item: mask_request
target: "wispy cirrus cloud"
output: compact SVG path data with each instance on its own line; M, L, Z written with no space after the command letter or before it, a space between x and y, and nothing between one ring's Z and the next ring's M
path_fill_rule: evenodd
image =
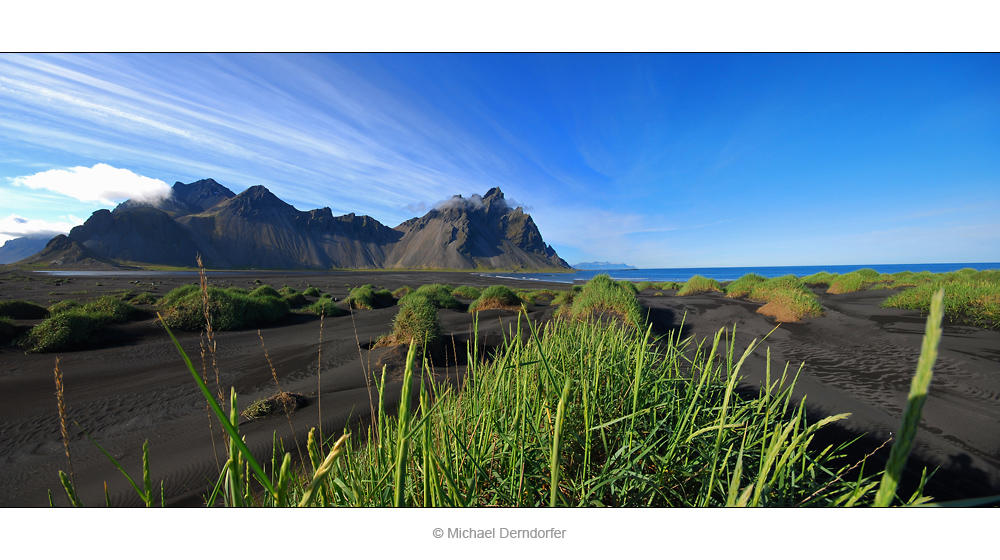
M238 191L252 184L263 183L288 201L309 207L330 206L340 211L361 211L388 220L405 218L399 208L407 203L438 199L459 190L476 189L490 170L508 161L495 148L470 135L416 92L405 89L384 74L363 75L341 60L328 57L241 56L57 56L35 57L12 55L0 58L0 96L20 106L18 120L0 118L0 134L52 148L111 161L127 167L153 164L158 169L176 168L170 161L184 162L185 174L170 179L195 179L202 168L229 170L214 176ZM487 182L500 182L502 178L488 177ZM247 184L232 184L233 178Z

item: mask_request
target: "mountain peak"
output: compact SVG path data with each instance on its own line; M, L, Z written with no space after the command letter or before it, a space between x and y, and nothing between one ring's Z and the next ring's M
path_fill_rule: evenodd
M497 199L504 200L504 195L499 187L495 187L490 189L489 189L483 197L483 202L489 202Z
M268 200L273 199L277 200L278 198L265 187L261 184L252 186L238 196L253 198L251 199L263 199Z

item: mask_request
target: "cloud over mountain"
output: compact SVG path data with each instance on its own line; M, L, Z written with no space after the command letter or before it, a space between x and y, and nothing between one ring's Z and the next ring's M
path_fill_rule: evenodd
M170 185L160 180L139 175L127 169L120 169L101 162L89 168L80 166L67 169L56 169L14 178L11 182L17 186L48 190L86 202L93 202L110 205L129 199L150 202L162 199L170 195Z

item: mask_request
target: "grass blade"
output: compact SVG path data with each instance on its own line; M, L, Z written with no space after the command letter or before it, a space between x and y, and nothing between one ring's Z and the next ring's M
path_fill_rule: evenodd
M406 464L407 460L409 437L409 415L411 387L417 344L415 340L411 340L407 358L398 417L397 445L394 484L394 507L405 507Z
M873 505L877 507L887 507L891 505L914 440L932 376L934 364L936 360L942 331L942 326L944 289L942 288L932 296L923 342L916 373L911 383L907 406L902 421L897 440L892 447L885 471L875 497Z
M197 373L191 361L170 329L163 321L162 317L157 313L162 325L167 332L200 389L207 400L210 407L222 424L226 432L243 455L257 476L260 482L272 496L277 497L276 491L261 467L240 437L237 430L221 408L202 379Z

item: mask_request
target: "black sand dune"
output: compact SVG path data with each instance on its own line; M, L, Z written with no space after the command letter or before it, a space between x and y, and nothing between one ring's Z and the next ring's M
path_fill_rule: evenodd
M214 482L224 453L220 444L216 459L205 402L166 335L151 319L119 326L103 347L67 353L27 355L13 348L0 349L0 506L45 506L51 489L57 506L66 504L56 473L68 469L59 427L52 369L56 356L65 379L67 416L117 458L133 477L141 477L141 445L149 439L153 481L163 481L168 505L198 505L206 486ZM805 361L795 393L806 398L813 416L846 412L853 414L830 438L869 433L858 445L858 457L882 443L897 429L919 351L925 321L916 312L880 309L876 305L891 292L883 291L820 297L827 315L779 327L742 368L750 391L764 379L766 348L770 348L772 377L778 376L787 361L792 373ZM323 320L321 357L319 352L320 318L300 315L260 331L283 391L305 394L308 403L292 415L292 427L284 415L241 423L240 429L257 457L269 457L274 431L296 458L295 440L304 441L309 428L322 422L323 433L332 436L353 422L364 423L372 411L370 382L383 363L399 365L392 349L367 349L378 335L387 332L396 310L390 308ZM931 494L945 499L1000 494L1000 332L947 324L915 451L918 461L943 467L932 480ZM640 296L659 334L678 328L685 313L683 334L704 337L736 325L736 352L776 327L772 320L755 313L756 304L730 300L716 294L683 297L653 296L649 289ZM283 283L300 290L310 284L343 299L351 286L369 283L388 288L437 282L486 286L497 281L467 273L423 273L395 272L304 274L249 272L245 275L209 276L213 284L253 287L255 279L280 287ZM189 277L136 277L78 278L58 286L42 275L0 274L0 297L32 300L46 304L51 300L88 297L127 288L166 293L170 288L196 280ZM220 386L237 388L241 408L277 390L256 330L217 334ZM106 480L113 506L139 505L138 497L106 458L72 426L73 469L83 502L102 506ZM456 378L464 370L464 346L472 339L472 315L443 309L439 314L453 349L435 358L433 373ZM492 311L479 314L479 344L488 346L500 340L501 332L517 320L514 312ZM182 333L181 342L200 370L202 362L198 333ZM532 319L547 320L553 309L543 304L531 308ZM399 383L391 384L388 399L398 398ZM519 281L517 287L536 288L547 284ZM210 386L216 383L209 356ZM68 294L84 290L92 293L85 296Z

